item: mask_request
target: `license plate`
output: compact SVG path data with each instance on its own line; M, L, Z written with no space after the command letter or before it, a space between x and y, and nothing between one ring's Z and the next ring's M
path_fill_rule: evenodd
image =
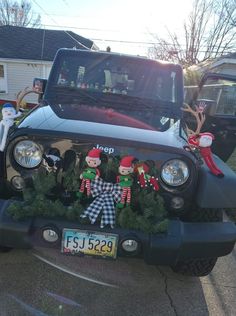
M114 234L105 233L99 232L92 232L83 230L71 229L64 229L62 239L62 253L73 254L81 254L94 256L98 256L106 258L111 258L115 259L117 254L118 235Z

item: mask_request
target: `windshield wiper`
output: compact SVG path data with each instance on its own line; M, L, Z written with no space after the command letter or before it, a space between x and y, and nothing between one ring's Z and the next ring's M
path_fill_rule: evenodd
M83 102L84 101L91 100L95 103L99 103L99 99L95 96L89 92L83 89L75 88L77 87L59 86L57 85L53 87L57 90L56 99L60 98L60 101L61 102L65 101L65 103L76 101L78 100ZM59 100L55 100L58 101L59 101Z
M123 95L114 93L81 89L76 87L60 86L53 86L57 91L57 93L51 97L56 103L67 104L78 104L78 106L81 104L85 105L103 107L108 108L132 111L148 111L160 114L166 116L171 112L173 102L164 100L160 98L157 99L145 98L138 96L134 96L127 94Z

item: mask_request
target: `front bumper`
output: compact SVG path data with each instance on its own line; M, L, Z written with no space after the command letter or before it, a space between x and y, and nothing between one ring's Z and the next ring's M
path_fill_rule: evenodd
M178 262L186 259L203 258L218 257L227 255L233 250L236 240L236 224L229 222L197 223L186 223L179 220L170 220L167 233L151 234L147 234L138 231L123 229L112 229L108 228L102 229L97 226L85 225L67 221L53 219L37 218L20 221L15 221L8 215L6 210L10 202L6 200L0 200L0 246L16 248L32 248L37 246L61 248L61 237L58 243L51 244L44 241L42 237L43 228L50 227L57 230L61 236L63 228L82 229L91 231L105 231L108 233L114 233L119 235L119 245L123 239L134 238L140 242L140 252L134 256L143 258L145 262L149 264L166 265L173 265ZM132 256L126 254L118 245L118 256Z

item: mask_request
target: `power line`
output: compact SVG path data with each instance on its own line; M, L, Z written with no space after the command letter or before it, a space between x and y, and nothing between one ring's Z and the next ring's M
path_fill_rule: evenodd
M150 46L150 45L154 46L154 47L159 45L163 47L163 46L167 48L170 47L170 49L174 46L173 43L166 43L151 41L142 41L120 40L111 39L99 38L89 38L94 41L105 42L107 42L124 44L133 45L146 45ZM68 28L68 26L64 26L60 25L51 17L52 15L57 16L64 16L62 15L53 13L49 14L35 1L37 0L33 0L33 2L57 25L43 25L46 27L51 27ZM121 32L117 30L105 30L98 28L81 27L77 27L69 26L70 29L83 30L87 31L112 32ZM186 51L186 48L184 44L181 44L176 51L177 54L182 52L182 53ZM81 43L76 39L67 31L63 30L63 31L75 41L85 48L90 49ZM205 53L209 51L207 49L205 50L198 50L199 53ZM69 6L67 0L62 0L62 2L68 6ZM79 15L71 15L68 17L82 17ZM144 32L138 32L141 34L149 34L150 36L150 33ZM230 53L233 51L224 51L224 53ZM217 51L211 51L211 53L217 53ZM207 48L207 46L202 45L202 47L206 47Z
M157 45L161 43L159 42L138 41L124 40L117 40L109 39L95 38L91 38L89 39L94 40L108 42L126 43L131 44L138 44L153 45ZM46 27L50 27L67 28L79 30L96 31L105 31L101 29L91 28L75 27L59 25L57 23L56 27L55 25L46 24L42 24L42 26ZM172 44L171 43L167 43L163 44L162 42L162 45L167 46L172 46Z
M122 40L118 40L106 39L96 38L91 39L94 40L108 42L115 42L120 43L133 44L137 44L152 45L157 45L161 43L155 42L150 42L142 41L138 41ZM166 46L172 45L170 44L166 44Z
M76 39L67 31L63 30L63 32L64 32L71 38L80 45L86 49L89 49L90 51L90 48L86 46ZM44 13L45 14L57 25L57 22L51 17L50 16L36 1L37 0L33 0L33 1Z
M141 41L123 40L113 40L109 39L93 38L89 38L92 40L103 41L116 42L125 43L136 44L155 45L169 46L173 46L173 44L171 43L164 43L152 41ZM47 27L48 27L67 28L77 30L94 31L107 32L105 31L112 32L114 31L112 30L107 30L95 28L84 27L80 27L66 26L57 24L55 27L55 25L47 24L42 24L42 26ZM149 33L142 32L138 34L149 34L150 36L150 33ZM182 47L184 50L184 44L181 44L180 47ZM206 47L207 46L202 45L202 47ZM118 32L122 33L121 31ZM204 50L203 52L205 52Z
M56 26L51 24L43 24L44 26L51 27L68 28L72 29L83 30L95 31L108 32L117 32L121 33L121 31L119 30L115 30L101 29L97 28L81 27L67 26L57 24ZM140 33L143 34L149 34L147 33Z
M101 38L95 38L91 37L90 39L94 41L105 42L119 43L135 45L143 45L150 46L150 45L154 46L159 45L167 47L171 47L174 45L171 43L164 43L156 41L140 41L124 40L120 40ZM55 27L55 25L51 25L45 24L42 26L46 27L50 27L67 28L78 30L93 31L103 31L102 29L85 27L77 27L65 26L57 24ZM179 46L181 51L186 51L186 49L184 45L183 44ZM197 52L202 53L204 53L208 51L206 50L200 50ZM225 51L225 53L230 53L233 51ZM217 51L212 51L212 53L216 52ZM205 47L207 46L203 46L201 47Z
M154 46L159 45L169 47L173 46L173 44L171 43L152 42L142 41L119 40L99 38L90 38L91 40L96 41L104 42L119 43L135 45L150 45ZM45 23L44 27L50 27L69 28L67 27L69 26L63 26L58 24L35 0L32 1L57 25L46 25ZM87 28L69 27L70 29L84 30L93 31L104 31L104 30L96 28ZM75 41L82 46L87 49L91 49L90 48L84 45L72 36L68 31L62 30L64 32ZM177 53L186 51L186 49L183 44L179 46L179 51L177 51ZM205 53L208 51L206 50L200 50L197 52L201 53ZM230 53L230 50L229 52L225 51L224 53ZM216 52L217 51L212 51L212 53Z
M117 33L121 33L123 32L119 29L103 29L99 28L83 27L79 27L64 25L59 25L57 22L57 26L56 26L52 24L44 24L44 26L53 27L58 27L67 28L69 27L71 29L88 30L95 31L104 32ZM148 35L152 35L152 33L150 32L139 32L139 34ZM55 16L57 15L53 14L51 15ZM41 13L36 13L39 14Z
M160 42L148 42L130 41L118 40L106 39L92 38L90 39L94 41L109 42L120 43L133 44L150 45L160 45ZM198 50L199 53L204 53L209 52L206 50ZM181 48L178 52L182 51L186 51L186 48L181 47ZM172 46L172 44L169 44L167 43L163 46ZM224 53L232 53L232 51L224 51ZM211 53L215 53L218 51L211 51ZM162 42L161 45L163 45Z

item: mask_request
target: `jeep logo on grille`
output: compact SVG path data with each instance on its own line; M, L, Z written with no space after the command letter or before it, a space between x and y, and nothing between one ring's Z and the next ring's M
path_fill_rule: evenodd
M114 153L115 149L112 147L101 146L100 144L95 144L97 145L93 148L95 148L99 149L106 153L110 154Z

